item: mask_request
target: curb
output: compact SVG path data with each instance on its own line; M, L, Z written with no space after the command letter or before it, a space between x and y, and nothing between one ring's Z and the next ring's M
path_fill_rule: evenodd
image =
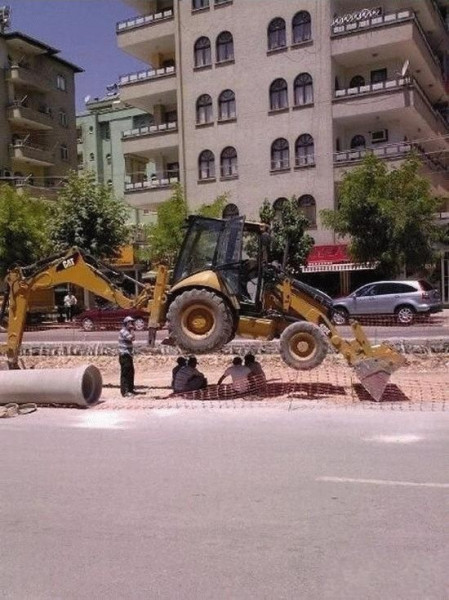
M24 342L21 347L20 356L116 356L118 352L116 342L79 342L75 343L55 342ZM429 339L414 338L410 339L382 340L402 354L449 354L449 338L433 338ZM236 354L243 354L247 353L272 355L279 354L279 341L268 342L249 340L240 340L227 345L218 353L223 355ZM154 348L150 348L143 342L136 342L134 346L135 355L149 355L174 356L179 354L178 348L173 346L159 344Z

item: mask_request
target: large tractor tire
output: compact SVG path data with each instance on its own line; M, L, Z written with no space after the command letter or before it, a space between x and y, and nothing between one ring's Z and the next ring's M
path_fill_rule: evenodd
M234 323L231 311L223 299L212 291L197 289L193 289L182 293L173 301L168 310L167 317L169 336L177 345L185 351L193 353L204 353L211 352L221 349L232 337L234 329Z
M328 344L326 339L319 327L312 323L300 321L289 325L282 333L280 339L280 354L285 363L296 370L309 370L314 368L321 364L327 355L328 349Z

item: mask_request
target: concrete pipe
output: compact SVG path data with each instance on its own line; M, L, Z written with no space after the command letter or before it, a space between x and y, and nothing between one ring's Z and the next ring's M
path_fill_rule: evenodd
M14 402L20 404L28 403L62 405L75 405L86 408L95 404L99 400L102 390L102 377L98 368L92 365L84 365L76 368L54 369L20 370L0 371L0 405Z

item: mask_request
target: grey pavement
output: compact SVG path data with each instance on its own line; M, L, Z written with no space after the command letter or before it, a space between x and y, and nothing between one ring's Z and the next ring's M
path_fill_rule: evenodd
M41 409L35 414L0 421L0 451L2 457L0 575L0 598L10 600L169 599L448 600L449 421L444 413L408 413L385 411L287 410L288 404L276 409L224 410L81 411Z

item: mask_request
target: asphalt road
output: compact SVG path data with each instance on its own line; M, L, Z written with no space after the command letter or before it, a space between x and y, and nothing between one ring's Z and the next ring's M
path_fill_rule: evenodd
M2 459L2 484L0 488L0 516L2 537L0 556L1 597L8 600L171 599L418 600L448 600L449 574L447 567L449 528L449 421L446 413L373 411L264 409L252 408L229 410L82 411L41 409L35 414L0 421L0 448Z
M425 339L434 338L449 338L449 318L433 317L426 323L418 323L408 327L407 326L363 325L365 332L370 340L388 340L421 338ZM101 342L113 342L117 340L118 332L105 330L86 332L78 328L69 329L65 328L25 331L23 342L90 342L94 343ZM352 329L347 326L337 327L342 335L347 338L352 337ZM136 332L136 341L146 342L147 338L147 332ZM157 340L162 340L168 335L165 330L157 333ZM0 333L0 342L6 338L5 333Z

